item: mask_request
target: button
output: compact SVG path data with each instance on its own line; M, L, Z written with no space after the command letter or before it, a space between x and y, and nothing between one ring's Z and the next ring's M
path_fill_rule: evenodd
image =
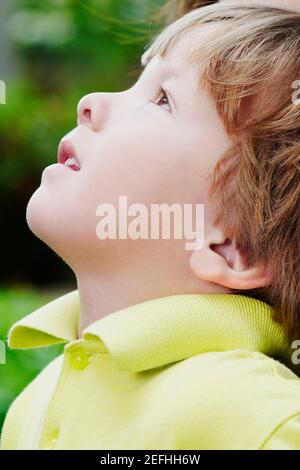
M71 363L74 368L78 370L84 370L89 364L89 360L90 362L91 355L89 354L85 351L81 349L77 349L73 351L71 351Z
M49 438L48 438L46 446L44 448L45 450L49 450L54 449L55 446L59 437L59 430L60 429L56 428L49 434Z

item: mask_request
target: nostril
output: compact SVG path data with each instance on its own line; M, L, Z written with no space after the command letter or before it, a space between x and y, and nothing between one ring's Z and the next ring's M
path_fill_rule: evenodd
M102 127L102 123L106 115L108 106L105 100L102 99L102 95L99 93L93 93L82 97L77 106L77 113L78 117L79 125L85 125L89 127L94 131L98 131Z
M83 115L86 120L90 122L91 120L91 110L87 108L83 111Z

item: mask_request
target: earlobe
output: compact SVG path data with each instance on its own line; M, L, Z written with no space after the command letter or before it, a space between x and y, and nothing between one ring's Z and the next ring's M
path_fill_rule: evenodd
M253 267L245 269L244 271L237 271L230 269L226 276L223 276L223 282L228 288L238 290L248 290L265 287L271 282L269 276L266 266L258 265Z
M205 244L201 249L193 252L189 261L190 267L193 272L199 279L216 284L229 289L238 290L248 290L257 288L266 287L270 282L270 275L268 266L264 265L258 265L247 267L240 253L235 244L235 242L227 238L223 239L221 243L218 239L217 243L212 239Z

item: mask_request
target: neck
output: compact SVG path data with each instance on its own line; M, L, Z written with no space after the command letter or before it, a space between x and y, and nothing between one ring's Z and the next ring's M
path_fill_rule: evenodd
M77 271L76 276L80 301L80 316L78 328L78 338L81 338L83 330L89 325L111 313L125 308L151 299L163 297L171 295L197 293L202 290L199 282L187 268L182 271L168 263L160 262L159 270L152 260L152 263L129 264L124 267L119 266L114 270L111 266L100 270L94 269L89 269L85 271ZM180 278L174 275L175 272L180 272Z

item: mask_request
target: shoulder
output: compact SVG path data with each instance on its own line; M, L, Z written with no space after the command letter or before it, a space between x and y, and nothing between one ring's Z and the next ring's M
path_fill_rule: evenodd
M285 421L278 426L267 438L261 447L262 450L300 450L300 412L295 415L290 417Z
M270 358L261 353L242 350L233 350L222 352L210 352L198 355L174 364L168 369L169 381L173 382L175 397L173 401L177 411L173 415L173 423L181 433L178 437L182 444L195 449L258 449L264 446L282 425L282 433L288 428L297 428L300 412L300 379L285 366L278 361ZM298 440L300 449L300 426L298 426ZM295 445L292 442L286 445Z
M11 404L7 412L2 429L1 438L0 449L5 450L12 450L17 448L20 431L32 407L36 407L39 400L46 399L47 394L55 384L63 361L63 353L49 363L22 391L14 400Z

